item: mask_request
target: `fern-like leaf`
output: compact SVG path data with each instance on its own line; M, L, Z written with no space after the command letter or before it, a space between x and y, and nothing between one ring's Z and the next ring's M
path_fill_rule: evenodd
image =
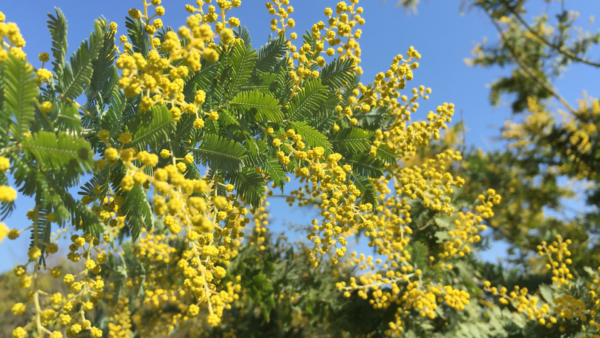
M22 147L25 152L36 159L44 168L58 170L73 167L82 169L90 173L94 166L93 154L90 148L90 144L84 139L63 133L54 134L56 133L42 131L22 141Z
M384 167L383 163L375 157L373 157L368 154L362 154L358 155L354 155L349 159L345 159L346 162L352 165L353 171L361 175L373 178L378 178L382 176Z
M100 219L93 211L80 201L76 200L66 191L59 189L56 190L62 199L64 205L71 215L71 223L77 227L81 226L85 233L89 233L95 236L101 235L99 229L102 229L103 225Z
M290 104L288 115L289 120L294 121L298 121L315 114L318 110L320 105L324 102L327 96L328 90L326 86L321 85L321 79L312 79L304 83L304 87L299 91Z
M100 21L95 21L95 31L90 36L89 40L84 40L78 50L72 55L70 65L65 66L64 73L60 86L61 95L71 99L75 99L84 92L85 87L89 85L93 74L93 62L97 59L104 42L104 33Z
M123 93L117 88L113 88L112 96L111 96L108 109L104 113L100 115L100 125L102 129L109 130L111 135L118 135L124 125L123 115L126 109L128 100Z
M167 141L170 135L175 129L175 124L170 113L165 105L153 107L151 112L153 117L151 123L146 126L139 127L136 131L130 144L130 146L144 151L148 146L153 150L158 149L163 143Z
M225 127L231 125L239 126L240 124L236 117L230 112L226 110L222 110L220 111L219 112L219 120L221 125Z
M239 92L240 88L247 83L249 79L257 59L256 51L251 49L251 45L247 46L243 44L236 44L233 50L232 61L232 79L229 85L229 99Z
M325 66L322 70L319 78L321 79L323 85L325 85L333 89L338 89L345 86L352 81L352 78L354 73L353 68L354 70L353 60L350 58L346 58L344 59L336 59L331 62Z
M387 145L383 144L378 147L376 157L386 164L393 164L397 163L397 159L395 155L390 149Z
M20 141L23 137L24 133L29 132L31 123L34 119L34 115L35 109L34 105L38 92L35 75L25 63L13 55L9 53L8 58L5 63L4 74L6 82L4 90L4 104L7 111L12 113L15 124L11 125L11 134L15 140Z
M285 54L286 48L286 39L282 36L275 39L270 40L267 44L261 47L258 51L258 55L256 65L256 70L262 72L269 72Z
M265 191L265 182L261 175L256 172L252 167L245 167L240 171L231 173L227 178L233 183L238 194L249 204L254 208L259 207Z
M283 194L283 187L286 181L286 176L284 171L281 165L277 159L270 159L269 161L265 162L265 166L269 174L270 179L275 185L280 187Z
M290 122L290 125L295 132L302 136L303 141L307 143L311 148L318 147L322 147L325 151L326 155L330 153L333 148L327 137L312 127L303 122L295 121L297 122Z
M49 20L47 21L49 30L52 38L53 70L57 79L62 79L64 71L66 54L68 49L67 36L67 22L61 10L55 7L56 16L48 13Z
M277 76L276 74L270 73L262 73L257 77L253 80L251 84L245 85L240 88L241 91L253 91L255 90L265 94L269 94L274 91L274 82Z
M333 146L334 150L338 152L342 152L359 153L369 151L371 144L370 140L373 134L372 132L371 132L356 128L345 128L340 130L337 132L331 134L330 141Z
M73 104L65 103L60 103L60 109L55 126L58 130L63 131L70 130L81 131L81 118L77 107Z
M125 214L127 224L129 228L132 241L136 241L138 238L142 228L144 227L149 230L153 228L154 222L151 206L148 201L146 193L141 185L135 184L132 190L128 191L125 195L125 199L121 209Z
M251 91L249 92L241 92L232 99L230 103L231 106L244 111L256 111L256 120L260 122L279 122L283 121L283 114L280 109L278 102L271 94L264 94L257 91Z
M129 17L126 17L125 25L127 29L129 38L130 38L134 52L139 53L146 57L151 48L150 43L148 36L145 31L145 24L141 21L137 19L133 19Z
M247 47L251 46L251 42L252 42L250 34L247 28L244 26L245 27L240 27L237 29L239 30L234 32L236 38L239 38L243 40L245 46Z
M220 136L214 134L210 134L205 136L198 148L193 149L196 159L196 161L215 170L232 171L239 171L242 167L243 161L246 156L246 149L240 144L232 140L227 140Z
M383 106L381 107L376 107L369 112L360 114L356 116L358 122L356 126L365 129L374 131L380 129L384 129L391 120L390 117L390 106Z
M104 87L114 72L113 65L116 58L116 49L114 48L115 42L115 32L107 28L106 21L102 20L100 23L101 29L104 33L104 40L100 49L98 57L93 61L92 66L93 71L88 93L88 100L90 101L96 98L97 94L104 90L111 91L113 87L107 88Z

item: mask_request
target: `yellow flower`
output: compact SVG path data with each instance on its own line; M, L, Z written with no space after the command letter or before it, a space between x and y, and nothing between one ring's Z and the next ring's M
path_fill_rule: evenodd
M0 244L9 233L10 232L8 228L4 223L0 223Z
M16 199L17 195L17 191L12 188L7 186L0 186L0 202L12 202Z
M22 303L17 303L13 305L12 310L12 311L15 316L19 316L23 314L26 310L26 306Z
M40 53L38 57L41 62L48 62L50 59L49 54L45 52L41 52L43 53Z
M221 40L224 44L228 44L232 42L235 38L233 31L234 30L228 29L224 29L221 33ZM230 20L231 22L231 19Z
M25 338L27 334L27 332L21 327L16 327L12 332L12 338Z
M218 61L219 57L219 55L217 51L211 48L206 48L202 54L202 57L206 60L211 63L214 63Z

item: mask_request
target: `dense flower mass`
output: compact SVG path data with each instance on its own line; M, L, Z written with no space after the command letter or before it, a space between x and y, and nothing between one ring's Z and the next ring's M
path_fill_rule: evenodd
M195 329L199 323L218 328L229 312L250 295L262 295L257 285L265 284L259 274L247 282L230 267L244 245L266 251L268 226L267 199L294 182L300 185L284 196L290 207L316 205L319 213L306 228L300 248L313 268L325 261L345 271L354 265L363 272L353 276L340 273L336 288L340 295L368 300L374 311L395 307L384 335L401 336L412 315L436 321L471 307L472 302L511 304L517 313L548 328L559 325L561 333L576 322L597 333L598 275L581 296L566 293L574 280L568 244L560 235L553 244L542 243L538 248L553 276L554 299L542 299L515 285L513 290L474 280L467 288L447 277L482 246L482 236L502 199L494 189L484 189L475 201L458 205L453 199L466 182L453 168L464 159L458 150L444 150L424 160L418 153L436 141L454 117L455 105L443 102L422 121L413 121L421 99L428 100L432 90L421 85L408 90L422 55L412 46L392 59L389 69L376 74L370 83L361 82L361 26L366 23L358 0L343 2L324 10L325 19L314 24L299 44L290 0L272 0L266 4L274 37L257 52L251 47L249 36L239 19L229 14L242 5L240 0L201 0L184 8L190 15L178 30L163 25L161 0L142 0L144 6L128 10L128 34L117 38L118 25L98 19L90 39L81 46L71 64L66 64L66 21L60 11L50 16L49 25L53 41L52 55L40 53L41 68L33 68L22 49L26 44L15 23L7 23L0 12L0 69L4 95L0 100L2 132L0 201L3 215L13 209L17 192L6 184L9 172L23 195L34 197L37 205L26 214L31 224L19 231L0 223L0 239L17 239L23 231L32 231L28 259L12 271L29 296L11 307L14 316L30 316L28 323L13 330L13 338L38 337L130 337L134 331L141 337L169 336L185 328ZM352 236L363 236L378 258L347 251ZM523 126L512 126L508 133L519 136L520 129L545 124L542 112ZM429 227L437 239L430 248L413 234ZM45 273L62 283L62 291L49 290L39 283ZM94 176L82 186L79 200L68 192L86 172ZM48 258L61 252L71 264L62 264ZM96 320L101 308L110 313L107 321ZM89 101L83 106L74 100L84 94ZM424 219L434 213L438 221ZM585 139L585 132L571 137ZM53 69L44 68L53 59Z

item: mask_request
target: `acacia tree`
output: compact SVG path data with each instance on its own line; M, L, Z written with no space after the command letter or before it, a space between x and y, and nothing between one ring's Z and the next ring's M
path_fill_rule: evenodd
M252 46L249 32L231 14L242 2L219 0L212 6L209 0L185 7L191 15L177 32L163 25L161 0L143 1L143 8L128 11L126 35L117 39L117 24L97 20L89 39L66 61L67 22L60 10L49 16L48 25L53 42L52 55L41 53L42 68L34 69L21 49L26 44L16 25L0 15L0 112L2 185L0 192L3 216L13 211L16 191L6 185L10 174L20 192L35 199L35 208L27 213L32 225L23 230L2 228L2 235L14 240L30 230L29 260L12 271L29 295L12 306L12 313L25 319L12 332L12 337L143 337L215 335L268 336L381 336L496 336L576 336L595 331L597 282L586 284L586 277L570 273L570 241L558 236L554 244L541 243L539 249L556 275L539 289L541 297L515 285L513 292L482 279L487 270L471 254L482 247L480 233L494 216L493 206L501 203L501 196L487 187L475 195L464 193L465 180L456 172L461 153L437 142L455 112L452 104L443 103L423 121L412 121L420 99L428 100L431 90L423 86L409 88L421 56L412 46L369 84L361 82L359 27L365 23L357 0L339 3L306 33L299 44L289 0L267 2L274 37L257 51ZM322 213L305 228L306 240L295 244L273 239L268 230L268 210L265 198L291 181L291 176L302 184L287 198L290 205L317 205ZM349 236L364 236L380 259L346 251ZM59 253L59 246L68 245L67 262L48 258ZM62 288L49 289L48 276L61 281ZM58 227L72 230L70 237L53 233ZM69 191L80 186L80 199Z

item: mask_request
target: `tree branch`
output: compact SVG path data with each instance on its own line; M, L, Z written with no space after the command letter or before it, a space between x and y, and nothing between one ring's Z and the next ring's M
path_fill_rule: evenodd
M575 115L577 112L561 95L556 92L552 86L538 76L526 65L523 62L518 56L515 50L509 45L508 40L505 35L502 29L492 16L488 13L487 13L490 17L495 27L496 27L504 42L504 46L508 48L513 57L523 71L528 74L531 78L537 82L559 100L569 111Z
M562 54L574 60L596 67L600 68L600 63L596 63L579 57L570 51L562 47L552 43L542 36L537 33L511 6L507 6L508 10L525 26L527 30L547 45Z

